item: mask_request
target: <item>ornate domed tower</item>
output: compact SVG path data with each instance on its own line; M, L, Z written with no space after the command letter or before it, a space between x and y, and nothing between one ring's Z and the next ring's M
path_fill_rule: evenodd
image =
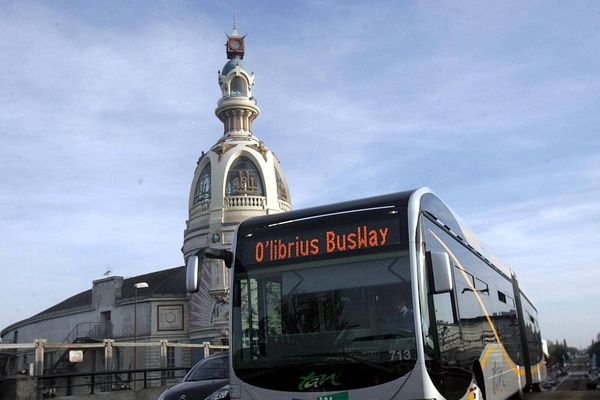
M235 229L242 221L250 217L291 210L291 202L288 186L278 159L252 132L252 123L261 112L252 94L254 76L243 61L245 49L245 37L240 35L235 28L226 43L228 61L218 75L222 96L218 102L215 114L224 124L224 134L206 153L202 152L196 167L189 197L189 216L184 234L183 255L186 260L198 250L208 248L230 248ZM197 341L217 341L227 336L228 318L227 310L228 294L228 271L221 260L206 260L200 274L200 290L192 296L190 308L190 339Z

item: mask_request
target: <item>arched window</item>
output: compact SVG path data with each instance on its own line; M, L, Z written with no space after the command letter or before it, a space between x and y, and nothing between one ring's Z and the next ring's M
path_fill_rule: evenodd
M278 198L284 201L289 202L289 198L285 183L276 167L275 170L276 182Z
M239 157L233 164L227 176L226 193L227 196L241 196L245 195L264 196L264 191L262 181L258 169L252 161L246 157Z
M231 90L230 93L231 96L247 96L247 86L246 81L243 77L238 76L234 78L233 78L230 85Z
M194 198L194 204L207 200L210 200L211 196L211 166L209 162L204 168L201 173L196 185L195 193Z

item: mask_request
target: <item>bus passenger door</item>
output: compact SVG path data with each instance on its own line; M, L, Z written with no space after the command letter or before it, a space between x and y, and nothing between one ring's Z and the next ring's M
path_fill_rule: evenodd
M435 385L441 387L441 392L448 399L458 399L464 396L466 388L470 385L471 375L470 371L466 370L462 360L463 344L461 328L457 321L455 304L453 292L432 294L432 300L435 318L434 328L434 335L437 337L432 341L436 346L433 366L439 382Z
M438 390L449 400L462 398L468 389L472 379L471 365L466 365L470 362L464 359L463 352L464 344L462 330L459 322L456 301L456 287L449 291L438 292L435 287L434 270L431 253L446 253L446 249L453 245L451 237L426 218L422 218L422 236L425 242L427 276L429 293L428 297L430 328L425 333L426 351L433 357L428 362L428 369L433 382ZM450 262L450 277L455 284L455 270L454 263Z

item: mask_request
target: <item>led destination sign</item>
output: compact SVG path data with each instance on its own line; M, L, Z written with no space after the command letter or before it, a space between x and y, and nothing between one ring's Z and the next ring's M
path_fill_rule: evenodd
M267 233L263 238L260 232L255 234L245 242L243 252L245 264L259 264L276 262L339 253L380 248L398 244L400 238L398 219L389 216L381 218L349 224L336 225L317 229L295 229L291 226L285 225L287 231L278 235Z

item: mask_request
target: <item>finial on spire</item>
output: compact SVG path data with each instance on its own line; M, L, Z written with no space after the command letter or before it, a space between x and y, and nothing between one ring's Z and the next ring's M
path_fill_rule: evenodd
M236 13L235 0L232 0L233 12L233 31L236 31Z
M233 12L233 29L231 35L227 35L228 39L226 45L227 51L227 55L228 59L243 59L244 55L244 49L245 45L244 41L245 35L241 36L237 30L235 0L232 0Z

